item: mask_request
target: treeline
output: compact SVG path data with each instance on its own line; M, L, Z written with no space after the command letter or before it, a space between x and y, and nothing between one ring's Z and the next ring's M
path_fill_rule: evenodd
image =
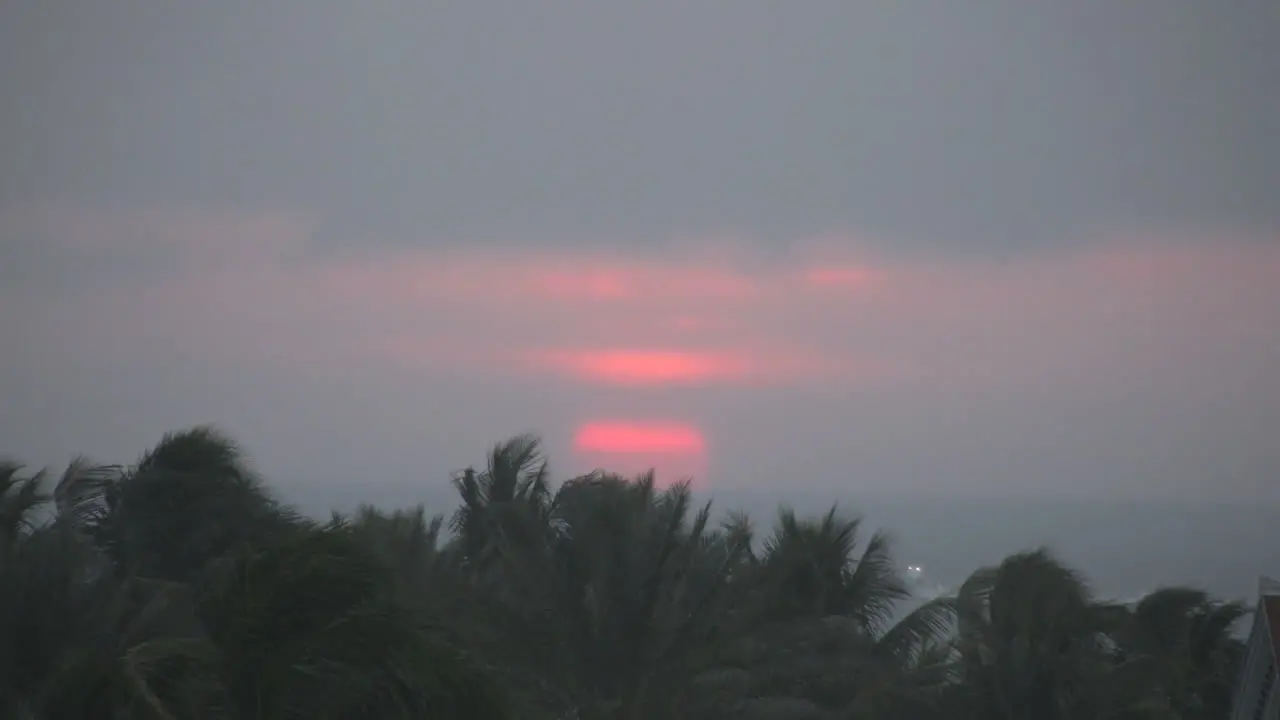
M170 434L131 466L99 466L77 460L58 477L0 465L0 719L348 719L397 718L634 720L703 719L1061 720L1225 718L1242 649L1232 632L1247 610L1190 588L1168 587L1127 606L1095 600L1082 576L1039 549L975 571L953 596L913 602L885 535L862 532L857 520L835 512L805 518L783 508L761 536L743 514L716 523L684 486L659 491L648 476L629 479L601 472L553 484L535 438L519 437L493 447L483 467L457 475L458 509L449 517L367 507L322 521L305 518L273 496L231 442L212 428Z

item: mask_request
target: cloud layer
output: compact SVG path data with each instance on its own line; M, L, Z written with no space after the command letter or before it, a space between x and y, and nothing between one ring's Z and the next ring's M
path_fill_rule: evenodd
M30 389L71 374L118 384L156 382L158 373L176 372L193 413L202 398L216 407L218 389L198 387L201 374L224 372L246 387L254 377L270 379L270 393L310 393L318 407L340 384L360 381L388 399L384 417L366 429L371 436L405 422L404 388L469 407L439 421L495 434L533 426L572 450L571 438L604 421L683 424L698 438L713 484L768 484L777 468L757 461L770 444L818 454L826 467L859 458L883 486L928 484L919 473L1000 474L979 483L1037 486L1030 458L1047 450L1050 476L1113 464L1119 475L1164 472L1193 439L1199 465L1158 481L1191 492L1213 472L1228 473L1241 492L1258 492L1280 467L1280 458L1258 427L1277 418L1275 371L1280 362L1280 244L1264 238L1134 235L1099 239L1075 249L1002 260L928 258L861 251L857 235L833 233L816 242L797 239L783 255L764 255L749 238L686 239L662 252L527 250L518 242L480 248L408 246L343 253L316 251L315 222L302 214L147 211L125 213L47 208L0 214L5 237L27 239L6 248L17 281L1 292L0 318L14 347L3 371L5 387L27 387L10 403L53 404L51 418L71 413L74 402ZM33 436L15 422L8 435L59 453L72 448ZM137 273L113 275L96 269L136 264ZM267 411L274 423L303 409ZM1111 479L1084 482L1097 490Z

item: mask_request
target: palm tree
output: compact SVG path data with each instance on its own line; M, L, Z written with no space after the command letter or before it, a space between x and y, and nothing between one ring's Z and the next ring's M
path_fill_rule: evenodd
M390 533L367 516L363 536L339 521L323 528L301 520L270 498L229 441L207 429L169 436L133 468L122 470L73 462L51 493L43 491L44 473L22 478L18 465L0 466L0 645L0 716L20 718L223 718L506 717L505 704L488 671L422 608L407 606L392 579L392 569L369 535L395 540L413 523L395 515ZM409 543L395 546L404 564L426 557L411 557ZM418 545L434 547L435 537L418 536Z
M261 550L245 549L211 564L195 588L194 607L204 632L200 637L160 639L134 649L129 657L157 709L168 705L155 688L156 677L178 685L192 705L204 708L202 718L313 718L348 719L379 717L506 718L505 708L482 666L391 596L387 571L344 524L335 524L320 528L303 528ZM174 679L164 671L181 664L187 672Z
M1119 622L1114 632L1117 660L1144 668L1144 680L1161 703L1183 720L1225 717L1229 711L1235 682L1243 652L1243 643L1232 634L1235 626L1249 611L1242 603L1216 601L1204 591L1192 588L1171 586L1154 590L1130 607L1120 608Z
M245 544L265 542L297 521L296 515L273 499L234 442L213 428L205 426L166 435L157 446L143 456L136 465L121 472L112 482L104 483L97 494L81 489L67 495L75 498L77 507L90 518L86 529L113 560L121 573L185 582L196 578L205 564Z
M1109 673L1106 608L1094 602L1087 586L1079 574L1062 564L1045 549L1010 556L996 567L977 570L961 587L956 598L958 626L957 648L961 659L959 668L965 692L962 702L968 717L1019 720L1030 717L1052 719L1105 717L1112 710L1097 689L1104 686Z
M539 439L531 435L521 435L494 446L489 453L487 470L479 472L468 468L453 480L462 503L453 516L452 527L459 537L465 559L478 570L489 566L496 555L509 554L514 547L544 544L551 498L548 464L541 452Z
M760 561L762 580L769 589L772 615L785 619L837 615L854 620L865 635L872 636L884 630L892 620L898 604L911 596L890 553L890 539L882 533L873 533L859 555L859 520L841 517L835 506L817 520L802 520L789 508L781 508L772 536L765 543Z
M692 677L711 660L712 645L718 638L717 619L728 598L728 572L745 548L709 530L709 504L695 511L689 484L683 483L658 492L651 472L629 481L617 476L595 474L567 483L556 496L555 515L562 528L554 547L558 606L563 611L565 650L574 679L584 716L626 718L679 717L693 688Z
M24 467L20 464L4 460L0 465L0 557L14 551L19 541L37 527L36 511L49 500L41 488L46 473L40 471L24 478L21 473Z
M954 614L950 600L940 599L925 604L893 623L898 602L910 596L889 552L889 538L877 532L860 548L858 520L841 517L834 508L818 518L804 519L783 507L761 555L750 560L741 574L734 623L739 639L720 657L725 666L703 677L709 692L718 695L722 714L767 717L837 714L842 717L916 717L948 679L949 646L945 640ZM730 518L734 533L747 533L742 517Z
M709 658L708 646L718 631L716 619L728 588L729 570L743 549L708 528L709 508L695 511L687 483L659 492L650 472L633 480L597 472L565 483L554 496L548 495L545 466L525 438L496 447L487 473L464 477L458 485L465 503L454 520L463 546L474 556L501 557L499 585L483 583L472 590L499 602L500 624L508 630L502 661L519 668L537 691L529 710L551 717L604 718L680 717L695 669Z
M392 569L396 583L414 597L440 591L442 585L454 586L459 584L459 566L460 554L454 547L445 547L444 528L444 517L439 515L428 518L422 505L408 509L385 512L371 505L360 505L352 517L345 518L335 513L332 521L348 525L356 537L363 543L385 564Z
M898 620L884 632L877 635L865 653L867 669L860 679L856 696L844 709L848 718L876 718L883 720L902 718L945 717L946 699L954 687L954 642L951 634L955 626L955 601L948 597L940 597L925 602Z
M374 554L390 571L390 581L400 602L437 627L440 634L456 645L480 652L496 663L492 673L494 681L508 696L521 698L527 705L531 690L520 674L513 674L509 666L511 638L528 634L526 614L512 612L513 603L504 603L497 592L473 582L476 578L462 563L462 554L458 543L442 537L444 518L439 515L429 518L422 506L388 512L363 504L349 520L335 515L334 521L348 526L357 540Z
M0 516L5 520L0 535L6 539L0 557L0 665L0 717L59 719L98 717L152 717L136 690L124 658L132 648L162 635L192 630L191 616L184 612L181 587L116 576L108 570L108 560L79 532L68 491L70 481L88 483L105 471L78 460L70 465L51 497L58 498L58 513L47 512L51 495L42 490L45 472L18 479L16 465L6 465L0 473Z
M386 512L367 506L323 525L302 519L274 499L231 441L209 427L169 435L131 467L99 466L78 458L57 479L0 462L0 717L132 720L403 717L500 718L515 714L548 720L636 720L641 718L870 720L1012 719L1191 720L1224 717L1243 649L1232 631L1247 609L1186 587L1161 588L1129 606L1095 601L1082 577L1044 550L1020 553L974 573L954 596L931 600L902 615L908 593L883 533L861 536L862 524L835 510L807 519L784 507L758 553L749 518L735 513L713 528L708 505L696 506L687 484L660 491L649 474L631 479L599 472L568 481L553 492L536 437L521 436L493 447L483 471L466 470L453 481L462 501L446 538L444 516L429 517L422 507Z

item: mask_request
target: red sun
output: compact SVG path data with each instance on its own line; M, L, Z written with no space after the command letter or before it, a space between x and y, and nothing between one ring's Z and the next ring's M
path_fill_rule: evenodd
M589 469L601 468L608 471L631 475L653 469L660 485L666 485L679 480L689 478L700 484L705 479L707 464L705 439L697 428L687 423L668 422L593 421L582 425L575 434L574 445L576 458Z

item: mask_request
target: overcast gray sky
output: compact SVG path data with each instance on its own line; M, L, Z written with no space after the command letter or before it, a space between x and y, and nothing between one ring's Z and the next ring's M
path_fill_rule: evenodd
M1100 497L1227 497L1280 500L1280 32L1280 3L1194 0L933 3L820 1L422 2L307 0L159 4L142 0L11 2L0 10L0 401L0 449L34 463L61 462L79 450L104 460L129 460L167 429L214 421L242 440L268 474L296 484L442 478L509 433L541 431L564 472L602 464L696 473L708 487L867 488Z

